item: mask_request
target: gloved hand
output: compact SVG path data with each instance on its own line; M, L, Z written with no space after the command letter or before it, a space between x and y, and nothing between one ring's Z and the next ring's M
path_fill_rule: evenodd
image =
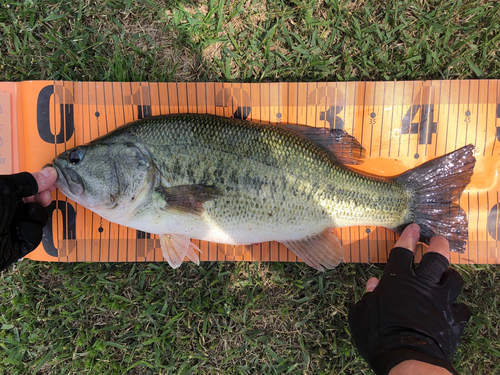
M447 241L442 237L432 237L428 251L417 268L413 269L414 252L419 235L418 225L412 224L406 228L390 254L387 265L379 283L375 277L367 281L367 291L359 302L354 305L349 314L349 323L353 339L359 352L376 374L388 374L393 367L406 360L416 360L444 368L456 375L452 362L465 327L471 315L469 308L463 304L454 303L460 292L464 282L459 273L448 268L449 247Z
M48 219L47 211L41 206L48 206L52 200L49 192L55 189L53 185L58 175L54 168L47 168L39 172L32 174L25 172L17 174L0 176L0 272L35 249L41 243L43 229Z

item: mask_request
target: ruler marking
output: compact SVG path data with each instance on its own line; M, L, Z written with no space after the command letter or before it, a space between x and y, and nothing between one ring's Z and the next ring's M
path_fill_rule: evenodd
M114 129L118 128L117 121L116 106L115 102L115 98L114 89L115 85L116 84L112 83L112 94L113 108L114 120L115 124L114 125ZM116 252L117 250L116 260L118 263L118 256L120 248L120 240L119 242L120 234L120 226L121 225L117 224L117 241ZM111 257L111 253L110 252L109 258ZM107 260L110 261L110 260L111 259Z
M66 251L66 262L69 262L69 255L70 251L69 244L70 243L68 239L69 235L69 223L67 219L64 224L64 226L66 229L66 236L67 238L62 242L67 242L63 245L67 248ZM63 126L64 144L64 148L66 152L67 149L67 145L66 138L67 140L66 126ZM62 96L63 104L63 108L67 108L66 107L67 104L70 109L69 105L73 103L66 103L65 100L66 98L64 94ZM64 123L65 125L67 120L66 117L66 111L64 110L61 115L64 116ZM72 87L73 91L72 95L74 100L74 82L72 82ZM67 205L67 197L66 200L66 212L68 212ZM63 86L65 88L66 88L64 84ZM74 112L74 108L73 106L73 110ZM74 113L73 111L73 115L74 117Z
M376 120L374 124L371 120L370 120L370 143L369 141L370 147L369 145L370 150L369 157L373 156L372 155L372 151L373 133L374 125L376 124ZM372 110L370 114L370 119L371 119L372 119L371 114L374 113L375 113L375 104L376 90L377 82L374 82L373 98L372 103Z
M498 205L497 207L497 214L495 219L495 223L496 225L494 229L496 230L494 239L495 241L495 263L498 264L499 255L500 255L498 251L498 234L499 218L499 214ZM498 191L496 191L497 199L497 205L498 203ZM489 210L489 205L488 208Z
M53 119L54 125L53 123L54 133L54 157L58 156L57 155L57 130L56 99L56 81L54 80L52 84L53 84L54 99L53 102ZM59 215L56 215L56 227L57 249L57 253L58 261L61 261L61 257L59 253L59 248L62 246L59 242ZM67 202L67 198L66 196L63 202ZM59 205L59 200L56 207L56 209ZM52 122L51 124L51 129L52 127ZM49 116L49 120L50 122L50 118Z
M424 157L427 157L428 141L430 135L430 140L432 143L432 123L434 119L434 88L431 81L429 88L429 93L426 114L426 137L427 137L424 148ZM432 110L432 122L428 122L430 121L430 114ZM418 152L418 147L419 141L417 144L417 154ZM420 131L420 126L419 128L419 133ZM420 140L420 135L419 138Z
M170 87L169 89L170 84L169 83L165 83L167 91L167 98L168 114L171 114L172 112L170 100Z
M413 109L413 105L415 98L415 87L417 83L418 82L413 82L412 85L412 89L410 109L410 129L408 133L407 155L405 156L409 157L409 153L411 146L411 127L412 121L414 116L418 111L418 108L415 113L415 114L414 114ZM422 102L422 87L420 91L419 103L421 104ZM417 151L418 149L419 126L417 127ZM420 121L422 117L422 107L420 104L420 117L421 115Z
M489 245L488 230L487 225L485 229L486 247L486 263L489 264L489 252L491 251ZM488 211L489 211L489 193L490 192L486 191L486 199L487 201L486 206ZM488 220L489 213L490 212L488 212L487 218Z
M363 144L364 127L365 119L365 114L364 110L366 103L366 98L367 84L368 83L364 82L363 103L362 108L362 114L361 119L362 117L361 126L361 132L360 143Z
M497 85L495 92L495 102L494 107L499 105L500 103L497 102L499 101L498 99L500 88L499 82L498 80L496 81ZM495 155L494 154L494 151L497 139L496 135L494 138L494 143L493 141L491 156ZM499 118L497 117L494 122L495 127L495 131L496 133L498 119ZM498 114L496 115L498 116Z
M385 111L385 98L387 82L386 81L383 85L383 96L382 107L381 124L380 137L379 154L379 158L381 155L382 144L383 132L384 117ZM377 232L377 262L380 262L380 252L379 247L378 230L376 230ZM384 227L385 241L387 241L387 229L385 228ZM374 99L374 105L375 103L375 97Z
M97 83L94 83L95 103L95 110L94 117L97 112L98 112L98 98L97 87ZM99 232L99 244L98 249L99 261L101 261L102 243L102 232ZM97 120L97 135L99 138L100 134L100 131L98 119ZM89 109L90 107L90 102L89 104ZM102 216L101 218L101 223L102 221Z
M73 80L72 87L72 92L74 105L73 108L73 115L75 118L75 109L77 105L77 103L75 91L75 83ZM78 261L78 245L76 229L75 227L75 243L74 247L75 251L75 260ZM78 217L78 209L79 205L75 203L75 222ZM76 126L74 129L74 143L76 147ZM56 202L58 202L57 196L58 198L57 191L56 192ZM66 141L64 147L66 151L67 148ZM66 204L67 202L67 197L66 199ZM69 222L68 225L69 227Z
M406 81L403 81L403 90L401 108L402 108L401 117L399 122L400 126L399 136L398 149L398 158L400 158L401 145L402 137L402 122L404 117L403 112L404 114L405 93L406 89Z
M373 112L375 115L375 104L377 89L377 82L374 82L373 94L372 107L372 111L370 114L370 118L372 118L371 115ZM374 123L370 125L371 130L370 135L370 158L372 153L373 131L376 125L376 121L375 120ZM371 231L368 235L368 261L371 262L371 258L370 241ZM378 242L378 232L376 229L377 247L377 262L378 260L379 249ZM379 135L382 137L382 134Z
M132 82L129 82L131 100L132 116L132 121L134 121L138 120L138 112L136 116L133 100L133 86ZM131 228L127 228L127 238L126 255L126 259L127 263L129 259L129 245L131 241L130 234ZM139 90L139 97L140 95L140 88ZM137 248L134 250L137 251Z
M317 114L318 108L320 104L319 91L318 93L319 88L318 86L318 82L315 82L315 90L313 91L315 94L315 101L316 105L314 105L314 127L318 127L317 124ZM309 94L308 96L306 106L309 106ZM325 97L325 106L326 108L327 97ZM325 90L325 95L327 95L326 88Z
M308 101L310 93L309 90L309 82L307 82L306 85L306 95L305 112L305 120L306 124L304 125L311 125L309 124L308 115L308 110L309 108Z
M455 141L455 145L454 150L456 150L458 145L458 136L459 126L460 108L460 104L458 104L457 109L457 119L456 124ZM461 81L459 81L459 103L461 99Z
M364 87L363 96L362 114L361 119L362 117L361 132L360 142L362 145L363 141L364 121L364 112L366 97L366 87L367 83L365 82L363 83ZM358 240L359 244L359 261L360 263L362 258L361 253L361 241ZM361 226L358 226L358 239L361 239ZM368 244L368 253L370 249Z
M147 255L149 251L153 251L153 261L159 261L157 260L156 241L156 234L151 234L152 240L151 244L153 248L149 250L148 250L145 245L146 251L145 249L146 261L147 259ZM158 99L159 115L163 114L162 108L161 93L160 87L161 83L157 82L156 84ZM151 105L153 104L152 102Z
M476 263L479 263L480 256L479 253L479 202L479 191L476 192L477 208L477 214L476 229L477 233L476 246L477 246L476 251Z
M436 111L437 115L436 124L437 122L436 131L436 135L435 150L434 155L437 156L437 148L439 143L438 139L440 131L440 125L439 127L440 119L440 110ZM439 109L441 106L441 102L442 102L441 98L442 92L442 81L439 81L439 99L436 105Z
M361 119L361 144L363 144L363 135L365 128L365 112L366 100L367 82L364 83L363 102L363 107ZM367 236L368 253L368 257L370 257L370 236ZM358 229L359 233L358 238L361 239L361 226L358 226ZM361 262L361 243L360 241L359 252L359 259ZM370 152L371 154L371 149Z
M350 258L351 262L353 262L352 253L352 242L351 231L351 227L348 228L349 234L349 240L350 254Z
M144 247L144 261L148 261L148 253L152 250L153 250L153 255L152 253L153 260L156 260L156 251L154 250L155 236L155 234L151 233L150 234L150 240L149 242L147 238L143 241L145 242ZM154 116L155 115L161 115L162 113L161 109L159 91L159 84L161 83L157 82L156 82L152 84L156 85L156 90L158 94L158 98L157 103L153 103L153 96L152 92L151 83L148 81L147 83L148 85L151 113L153 116L153 104L157 104L155 105L158 106L158 113L155 112ZM153 249L149 249L149 248L152 244L153 248Z
M162 112L161 95L160 87L161 83L156 83L158 99L159 115L160 115L164 114Z
M467 106L466 113L468 110L470 114L470 96L471 86L471 82L472 81L468 80L468 85L467 102ZM465 142L464 146L467 145L469 123L469 122L466 118L466 128L464 142Z
M352 133L354 136L355 122L357 107L357 90L358 84L354 84L354 103L352 125ZM352 262L352 244L351 231L351 227L349 227L349 234L350 244L351 260Z
M87 82L87 103L88 117L89 137L91 142L92 140L92 129L91 120L90 105L91 107L90 92L91 88L90 87L90 82ZM94 243L93 239L94 231L94 218L95 214L92 210L91 213L90 240L90 260L91 262L93 258L94 248Z
M383 132L384 121L385 109L385 96L387 83L384 83L383 90L383 101L382 106L381 125L380 133L379 152L379 157L381 157L382 146Z
M128 121L126 119L125 104L123 90L123 83L120 83L120 88L121 92L122 102L123 119L124 121ZM126 229L127 236L126 247L126 253L128 256L128 229ZM117 260L119 260L119 254L117 254ZM124 228L126 228L125 226Z
M480 93L480 83L478 83L477 91L478 91L477 95L476 114L476 127L475 136L474 145L476 148L477 142L477 137L478 129L479 117L480 103L479 105ZM466 140L464 146L465 146L468 144L467 139Z
M181 112L180 109L179 86L178 87L179 83L177 82L175 82L175 93L177 101L177 113L179 113Z
M287 111L287 119L286 123L290 124L290 83L287 82L286 84L287 90L287 103L286 107Z
M250 110L248 114L249 116L249 121L253 121L253 117L254 111L252 107L253 107L253 101L251 100L252 96L252 90L253 84L249 84L249 90L250 100L249 104L250 106Z
M487 92L486 106L485 117L486 117L485 122L485 134L483 152L483 157L485 157L485 155L487 144L488 123L489 107L489 85L490 81L488 79L487 84L487 88L486 92Z
M299 105L299 89L300 83L297 83L296 98L297 107L296 110L296 119L295 123L298 124Z
M391 116L390 134L389 139L389 148L388 157L390 157L391 151L391 146L393 129L394 113L394 102L396 87L396 82L393 82L393 93L392 97Z
M106 85L107 84L103 83L103 92L104 110L105 118L106 132L109 133L108 120L107 106L106 97ZM109 263L110 254L111 242L111 222L108 222L108 254L106 259Z
M452 84L451 81L449 86L448 101L448 111L446 128L445 145L444 154L448 153L447 152L448 135L449 131L449 127L450 109L452 104L451 101L451 88Z
M205 114L208 114L208 100L207 96L208 98L207 84L208 83L204 82L204 91L205 107ZM200 244L201 246L201 243Z

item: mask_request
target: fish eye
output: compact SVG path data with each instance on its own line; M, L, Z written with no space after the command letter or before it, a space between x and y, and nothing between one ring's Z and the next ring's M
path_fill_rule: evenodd
M81 149L78 149L71 151L68 158L70 163L74 165L78 164L82 159L83 157L83 152Z

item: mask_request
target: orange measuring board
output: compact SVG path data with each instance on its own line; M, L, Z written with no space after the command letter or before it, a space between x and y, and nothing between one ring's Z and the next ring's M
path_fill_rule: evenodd
M469 217L469 238L465 254L451 254L452 263L498 264L500 259L500 184L498 180L500 165L500 80L457 80L449 81L279 83L164 83L32 81L0 84L0 169L2 173L39 170L64 150L90 141L128 122L150 116L173 113L208 113L279 125L285 123L343 129L357 138L367 151L366 161L355 169L383 176L393 176L470 143L474 144L477 162L471 182L462 195L459 203ZM55 191L49 208L50 222L45 228L42 244L27 257L35 260L69 262L116 262L163 261L158 237L109 222ZM394 232L380 227L354 226L334 230L344 246L346 262L385 262L398 236ZM276 242L239 246L210 243L193 239L202 251L200 261L301 261L294 254ZM421 257L426 247L419 244L417 260Z

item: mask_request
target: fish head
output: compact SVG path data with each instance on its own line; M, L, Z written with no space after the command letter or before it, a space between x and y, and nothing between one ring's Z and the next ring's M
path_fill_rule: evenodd
M125 214L130 207L136 205L139 198L144 196L144 191L148 190L151 165L149 154L145 148L132 142L97 142L73 148L62 153L53 160L52 165L57 171L58 177L55 184L64 195L85 207L107 218Z

